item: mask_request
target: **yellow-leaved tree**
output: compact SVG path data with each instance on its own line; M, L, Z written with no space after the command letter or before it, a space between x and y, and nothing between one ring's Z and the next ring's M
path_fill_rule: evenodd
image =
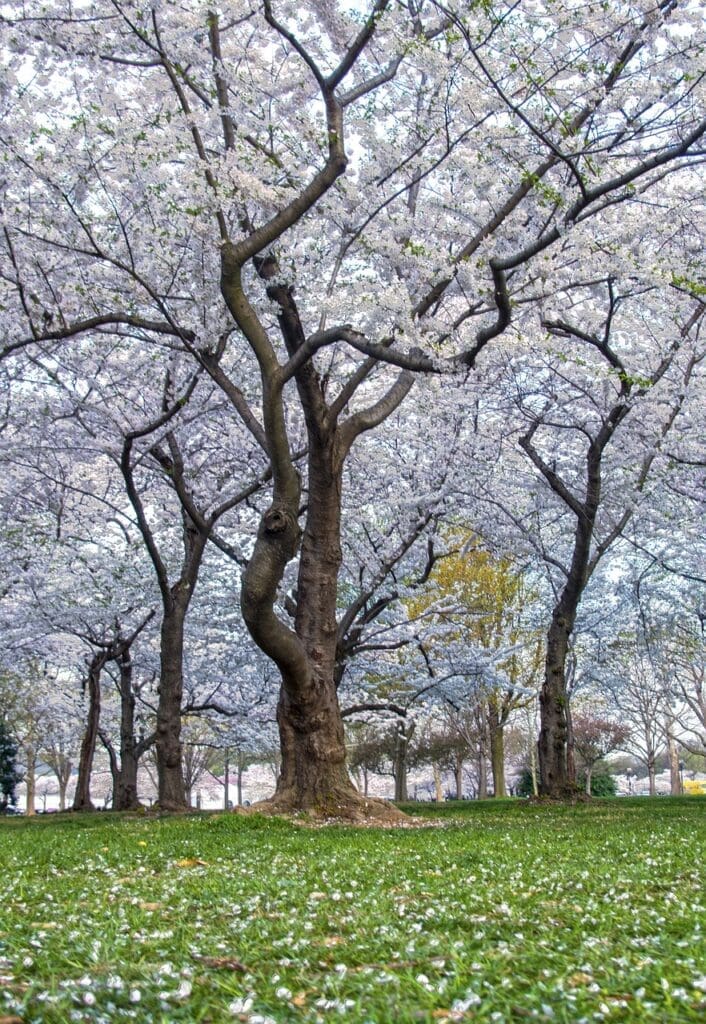
M534 701L540 678L543 654L542 630L532 624L529 609L537 598L526 578L511 556L495 556L484 547L478 535L468 529L455 528L445 537L450 553L436 562L424 587L406 601L409 618L426 619L430 672L436 656L447 646L464 647L475 652L492 671L469 676L464 699L449 699L454 725L461 732L470 716L482 727L475 730L479 764L478 797L488 796L487 765L490 758L494 797L506 797L504 730L513 711Z

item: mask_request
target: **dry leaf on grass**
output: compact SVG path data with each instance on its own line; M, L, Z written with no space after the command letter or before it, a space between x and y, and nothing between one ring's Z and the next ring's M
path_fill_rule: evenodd
M194 956L194 959L205 966L217 969L225 969L240 972L247 972L247 967L235 958L227 957Z

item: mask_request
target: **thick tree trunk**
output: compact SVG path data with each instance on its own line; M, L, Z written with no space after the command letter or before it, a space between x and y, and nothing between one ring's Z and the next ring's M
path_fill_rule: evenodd
M144 749L138 752L138 742L135 735L135 711L136 701L132 683L131 649L127 648L120 655L120 679L119 686L121 717L120 722L120 764L118 772L114 775L113 810L132 810L140 807L137 786L137 778L139 758Z
M120 769L114 781L113 810L132 810L137 809L141 806L138 795L137 781L138 769L138 760L133 750L122 750L121 757Z
M308 448L308 494L306 522L301 547L293 631L273 612L278 589L288 562L295 556L298 547L301 486L290 450L282 398L284 379L277 355L242 286L240 254L235 246L223 245L221 287L226 304L259 361L262 384L262 421L272 468L273 502L261 521L253 554L242 577L241 606L246 624L255 642L278 666L283 677L277 714L282 758L281 769L271 807L276 810L307 810L349 817L376 814L392 817L400 813L360 796L348 775L343 724L336 689L336 652L338 627L336 618L337 578L341 562L340 519L343 462L358 435L380 423L397 407L412 386L412 375L403 370L390 390L370 408L349 416L339 427L338 418L345 404L335 411L324 401L325 387L310 359L301 361L293 375L307 426ZM276 257L253 256L255 270L266 284L267 297L278 306L278 323L289 355L294 361L307 340L291 287L279 281Z
M564 798L569 790L569 781L567 761L567 697L565 677L566 658L573 621L568 621L561 608L555 610L548 633L544 683L540 695L540 731L538 745L540 776L540 793L545 796Z
M86 725L80 751L77 781L73 804L73 811L93 810L94 806L91 801L90 792L91 777L96 744L99 730L101 701L100 684L101 673L106 661L106 655L102 653L93 657L89 665L86 686L89 701Z
M165 610L161 631L159 700L157 709L156 754L158 777L158 803L161 810L184 810L189 806L183 776L181 734L181 707L183 691L183 653L184 623L190 597L190 587L181 593L177 584L170 608Z
M341 478L334 464L335 456L329 445L328 450L309 452L309 502L306 526L302 540L297 592L296 632L306 656L304 670L297 679L284 674L277 715L280 734L282 762L274 800L307 809L311 808L334 814L341 803L359 798L347 772L344 731L335 684L337 627L336 610L338 572L341 564L340 535Z
M332 439L310 436L308 509L300 556L294 633L274 615L272 604L285 566L296 550L298 535L298 492L277 497L262 520L254 553L244 575L241 602L244 618L255 641L280 667L282 679L277 715L280 738L281 764L275 795L269 803L273 810L309 810L321 814L353 817L384 812L379 802L366 800L357 791L347 772L344 730L336 689L337 579L341 561L340 540L341 467Z

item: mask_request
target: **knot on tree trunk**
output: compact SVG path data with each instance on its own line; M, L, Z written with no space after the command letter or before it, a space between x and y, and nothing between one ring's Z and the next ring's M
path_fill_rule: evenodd
M278 534L286 531L295 525L294 518L288 510L283 505L273 505L265 514L263 518L263 526L266 533L271 534Z

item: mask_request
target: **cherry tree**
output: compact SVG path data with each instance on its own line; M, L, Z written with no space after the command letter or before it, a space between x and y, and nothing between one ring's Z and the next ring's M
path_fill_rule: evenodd
M580 757L585 770L586 779L585 790L587 795L591 796L591 780L596 765L610 753L623 747L629 733L628 726L597 715L582 712L574 715L573 725L575 748Z
M663 474L664 448L672 434L680 432L682 415L687 421L700 393L702 352L698 333L704 308L701 301L675 295L672 309L664 305L665 297L652 283L627 282L624 291L612 277L562 299L573 311L573 318L544 315L543 324L548 333L548 341L508 360L510 395L525 423L514 436L537 476L529 476L524 494L507 513L512 523L529 537L548 574L553 596L546 646L545 678L540 699L541 725L539 740L541 792L555 797L571 788L567 662L581 601L600 564L631 529L640 530L640 518L659 500L650 484L653 473ZM564 347L564 339L583 343L583 352Z
M15 789L21 777L16 767L17 747L4 718L0 718L0 813L5 812L8 806L15 803Z
M620 211L653 189L669 203L672 176L685 173L679 203L695 188L687 172L700 158L704 126L697 89L684 65L699 52L702 25L689 5L644 0L599 7L589 23L581 6L538 2L526 5L399 4L378 0L362 13L333 4L235 3L222 13L197 4L132 6L97 0L67 17L63 4L31 3L3 15L4 45L12 55L2 104L7 173L3 183L4 315L11 326L2 355L16 360L70 345L131 344L163 370L171 352L186 353L219 387L269 464L272 495L241 583L241 609L252 638L281 671L282 685L278 715L283 760L274 806L365 809L346 773L343 728L336 692L337 596L344 469L349 453L401 406L419 373L469 372L490 342L529 316L545 293L595 278L596 266L631 251ZM279 585L294 557L299 556L292 625L274 611ZM163 718L162 750L177 779L178 720ZM179 785L164 792L166 806L183 803ZM306 446L303 473L295 456Z

